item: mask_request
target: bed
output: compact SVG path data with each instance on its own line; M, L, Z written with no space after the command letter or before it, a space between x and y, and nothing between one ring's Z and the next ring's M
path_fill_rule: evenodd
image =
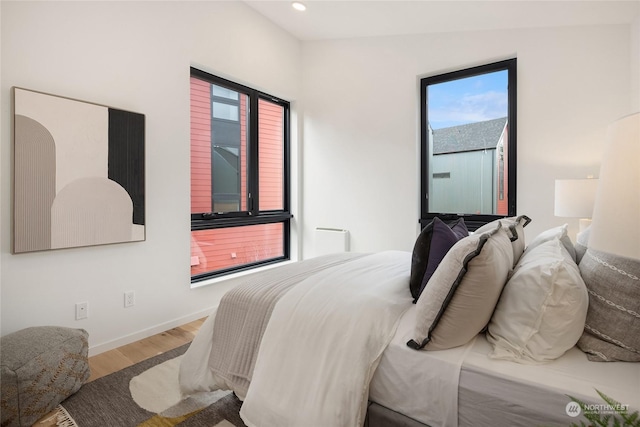
M247 281L225 295L216 311L210 315L181 361L180 385L184 395L219 389L233 390L243 402L240 415L248 426L369 426L496 426L568 425L582 419L570 396L592 405L591 410L606 412L597 390L617 400L630 412L640 409L640 363L634 363L638 324L634 314L624 337L595 345L584 324L593 324L592 330L607 331L591 321L591 292L605 299L605 309L610 308L610 296L586 286L580 274L576 250L566 234L566 225L538 235L525 249L523 229L529 218L517 217L491 223L470 235L460 222L446 224L436 222L421 233L412 252L388 251L372 254L345 253L325 255L247 276ZM602 273L598 267L615 261L588 263L606 255L594 254L585 257L585 276ZM627 314L640 312L636 298L625 301ZM548 277L547 283L531 285L531 277ZM638 261L630 260L625 272L638 267ZM633 277L628 292L638 292ZM592 361L607 356L611 364ZM618 298L633 297L622 292Z
M415 313L415 306L404 315L392 341L385 352L371 383L370 398L377 418L369 426L388 426L392 425L421 426L455 425L456 420L446 423L447 411L455 417L459 426L568 426L577 419L567 415L566 406L571 402L567 394L593 404L604 403L595 390L599 390L619 401L630 405L631 412L640 408L640 366L636 363L598 363L588 361L586 354L575 346L561 357L546 364L534 365L522 364L489 358L491 347L484 334L478 335L476 339L461 348L431 352L414 352L406 346L406 339L410 335ZM459 378L447 378L434 369L444 360L459 367ZM437 403L438 412L423 404L425 399L419 396L428 396L435 392L444 398ZM388 420L401 420L407 424L393 423ZM441 394L443 389L450 393L447 397ZM409 389L414 392L409 396L405 392ZM410 425L407 416L416 423Z

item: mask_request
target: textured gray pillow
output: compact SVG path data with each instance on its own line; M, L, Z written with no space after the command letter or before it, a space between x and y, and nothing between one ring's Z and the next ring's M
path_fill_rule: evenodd
M579 265L580 271L589 293L589 305L584 332L578 342L578 347L585 352L591 361L619 361L640 362L640 260L627 258L595 250L588 248Z
M487 326L513 265L513 251L507 230L498 223L496 229L480 234L476 233L460 240L450 249L428 282L417 303L416 323L413 338L406 344L413 349L441 350L465 344Z

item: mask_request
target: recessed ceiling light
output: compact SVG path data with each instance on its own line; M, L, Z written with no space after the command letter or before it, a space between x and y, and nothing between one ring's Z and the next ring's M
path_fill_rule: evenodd
M303 11L306 10L306 6L302 3L297 1L295 1L291 4L293 8L299 11Z

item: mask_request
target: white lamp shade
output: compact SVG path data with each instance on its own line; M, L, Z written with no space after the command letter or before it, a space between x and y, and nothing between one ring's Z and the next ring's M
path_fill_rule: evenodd
M590 248L634 259L640 259L640 113L636 113L619 120L610 125L601 166L598 185L592 219L591 231L588 244Z
M564 179L555 181L555 194L554 215L560 217L591 218L594 205L596 191L598 183L598 179Z

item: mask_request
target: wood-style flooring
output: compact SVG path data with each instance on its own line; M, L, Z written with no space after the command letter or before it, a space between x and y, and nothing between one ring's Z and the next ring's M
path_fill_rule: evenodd
M91 375L88 381L89 382L126 368L149 358L191 342L202 325L206 318L203 318L141 340L91 357L89 357L89 363ZM33 425L35 427L56 427L55 411L46 415Z

